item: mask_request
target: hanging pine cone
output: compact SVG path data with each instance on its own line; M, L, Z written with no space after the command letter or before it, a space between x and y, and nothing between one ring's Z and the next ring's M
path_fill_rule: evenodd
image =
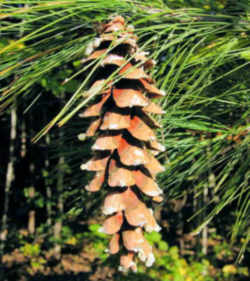
M134 254L138 252L138 257L149 267L155 262L152 248L143 235L143 229L148 232L161 230L154 217L152 209L147 208L143 200L144 195L151 197L156 202L162 202L162 191L155 181L156 174L165 170L153 155L165 150L163 146L157 142L156 137L152 129L158 127L158 123L148 114L161 114L165 112L156 104L149 99L163 96L164 92L158 89L151 78L143 70L153 67L154 62L146 57L144 52L140 51L136 43L136 38L131 27L126 27L124 19L120 16L116 16L112 21L101 26L100 38L95 39L93 43L87 48L88 58L84 59L83 63L91 63L94 59L102 58L97 73L89 91L90 95L99 92L97 101L86 109L81 115L81 117L91 118L92 121L86 133L89 137L96 136L96 140L92 148L94 156L91 160L81 166L81 170L96 171L95 178L84 188L91 192L97 192L106 182L109 193L105 199L102 212L109 217L104 221L101 231L112 236L109 245L109 253L114 254L119 252L122 246L127 253L120 256L120 270L126 270L131 269L136 272L136 265L134 261ZM121 79L112 82L111 76L115 71Z

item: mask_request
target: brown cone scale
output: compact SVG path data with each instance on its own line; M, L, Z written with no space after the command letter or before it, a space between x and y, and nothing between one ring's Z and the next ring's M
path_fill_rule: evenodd
M100 28L100 38L96 38L92 45L92 49L85 51L90 55L81 61L85 64L100 61L99 67L103 70L103 76L92 82L87 96L96 94L99 100L89 106L80 116L92 120L86 134L89 137L96 136L95 141L92 147L93 157L80 167L84 170L95 171L96 174L92 180L85 188L91 192L96 192L105 184L109 192L104 201L102 211L107 217L100 231L112 235L109 245L109 254L117 254L122 249L123 253L120 257L120 270L124 271L131 270L136 271L136 256L148 266L152 265L154 261L153 249L144 237L143 232L160 231L160 227L155 220L153 213L141 199L146 195L152 200L159 203L164 199L161 197L162 191L155 181L156 175L165 169L153 155L164 151L164 147L157 141L153 129L160 126L150 114L165 114L160 106L152 102L152 98L162 97L164 92L156 87L153 80L147 73L147 69L153 67L155 62L147 58L145 52L141 51L136 43L137 38L133 33L132 28L127 27L124 19L119 15L106 24L102 24ZM105 71L111 64L120 79L117 83L105 79ZM129 81L126 88L119 87L121 80ZM109 43L117 47L108 49L107 47Z

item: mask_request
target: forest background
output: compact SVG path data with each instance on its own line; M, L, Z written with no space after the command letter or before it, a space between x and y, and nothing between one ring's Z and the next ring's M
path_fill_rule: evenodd
M248 0L175 0L138 1L78 0L66 1L26 0L8 1L0 0L0 73L1 111L0 128L1 136L0 159L0 192L1 216L0 253L1 259L0 280L56 280L98 280L215 281L249 280L250 238L249 142L250 44L250 4ZM81 63L88 45L97 35L98 24L117 14L124 16L127 22L134 25L140 46L157 62L151 73L160 88L168 93L159 103L167 112L157 120L164 126L156 133L166 149L158 158L167 170L158 176L158 183L164 191L164 202L155 205L157 219L163 228L161 232L148 234L147 238L155 247L156 263L149 269L140 264L138 273L123 274L117 271L118 258L109 256L105 251L109 238L97 231L103 219L101 212L103 192L91 194L83 189L91 178L90 174L81 171L79 166L89 159L92 141L83 137L89 122L78 117L78 111L89 102L82 94L87 87L90 78Z

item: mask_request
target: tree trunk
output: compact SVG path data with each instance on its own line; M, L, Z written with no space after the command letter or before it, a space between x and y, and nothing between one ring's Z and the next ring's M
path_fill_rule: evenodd
M20 154L21 158L25 158L27 153L27 139L26 126L24 118L23 117L21 128L21 149Z
M16 109L14 104L14 106L11 111L10 130L10 135L9 156L9 161L7 166L6 177L4 199L4 206L3 211L1 228L0 237L0 259L4 253L5 246L7 238L8 232L8 219L9 203L11 191L11 186L15 178L14 170L15 158L15 145L17 133L17 113Z
M61 255L61 245L59 241L61 237L61 233L63 221L62 217L63 213L64 204L63 199L63 186L64 172L63 168L64 162L64 157L61 156L59 159L58 166L57 188L58 197L57 208L58 212L58 217L54 226L54 236L56 243L54 249L54 255L56 259L60 259Z
M25 158L27 153L27 137L26 126L24 118L23 119L21 127L21 154L21 158ZM34 174L35 166L33 162L31 162L29 167L31 183L31 186L30 186L28 191L28 195L31 200L31 202L35 195L35 189L33 185ZM35 212L34 210L30 210L28 214L28 233L32 235L35 233ZM32 158L31 161L33 161Z
M33 235L35 233L36 217L36 213L34 209L31 209L28 214L28 230L29 234ZM30 186L32 187L29 187L29 192L28 190L29 198L31 199L31 203L32 202L35 195L35 190L34 186ZM33 162L32 164L31 162L30 167L30 168L33 173L34 166Z
M55 247L54 248L54 256L58 261L61 257L61 242L60 244L61 233L63 222L63 211L64 207L63 194L64 174L64 165L65 161L64 156L60 155L58 163L57 182L57 195L58 193L57 199L58 197L57 206L57 212L58 216L55 223L54 228ZM63 130L61 129L59 133L59 144L60 148L63 142L62 140L63 138Z
M205 255L207 255L207 251L208 243L207 244L208 238L208 227L209 226L205 225L202 231L202 253ZM206 207L208 203L208 188L207 184L204 188L203 193L203 202ZM205 219L206 213L205 213L203 217L203 221Z
M34 185L35 175L34 177L35 169L35 165L32 153L32 147L30 147L30 152L31 150L30 156L29 173L30 171L29 179L30 177L30 182L28 190L28 196L31 203L31 209L29 210L28 217L28 233L32 235L35 233L36 215L36 213L33 206L33 200L35 196L35 189Z
M50 144L50 136L48 132L45 137L45 141L46 143L47 149L45 157L45 168L46 174L44 175L45 177L46 195L46 202L47 220L47 226L49 227L49 231L51 230L52 222L52 193L49 178L49 174L50 164L48 152L48 148Z
M211 149L209 145L208 145L207 149L206 153L207 152L208 173L208 177L206 186L204 187L203 194L203 200L204 206L208 206L209 200L209 189L212 190L212 194L216 184L215 180L215 176L212 170L211 166L212 160L211 153ZM208 241L209 229L207 224L203 229L202 232L202 253L206 255L207 254L208 246ZM206 216L206 211L204 214L203 220L205 220Z

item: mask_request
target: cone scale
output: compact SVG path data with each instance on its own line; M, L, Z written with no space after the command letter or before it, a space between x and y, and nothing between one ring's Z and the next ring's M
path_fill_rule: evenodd
M131 27L127 26L122 16L118 16L106 24L102 25L100 35L87 49L88 57L82 61L85 64L101 57L100 69L98 79L92 82L90 90L101 88L107 78L107 72L110 76L114 70L121 78L115 83L108 81L105 90L100 91L97 101L79 115L84 118L90 118L90 125L87 131L86 135L90 137L95 136L96 140L92 147L93 157L88 162L81 165L82 170L95 171L95 175L91 182L84 188L91 192L98 192L105 183L109 192L104 201L102 211L107 217L100 230L107 234L112 235L109 245L109 254L116 254L122 251L120 258L120 270L126 271L130 269L136 271L136 256L148 266L152 265L154 261L153 249L144 237L142 232L161 231L153 215L153 211L143 202L143 197L147 196L157 203L162 201L162 191L155 181L156 175L165 170L154 156L164 150L163 146L157 142L154 129L160 126L149 114L161 114L165 113L160 107L152 102L152 98L162 97L164 93L155 86L153 79L148 76L146 70L154 66L154 62L146 57L144 52L140 51ZM115 43L115 47L107 49Z

